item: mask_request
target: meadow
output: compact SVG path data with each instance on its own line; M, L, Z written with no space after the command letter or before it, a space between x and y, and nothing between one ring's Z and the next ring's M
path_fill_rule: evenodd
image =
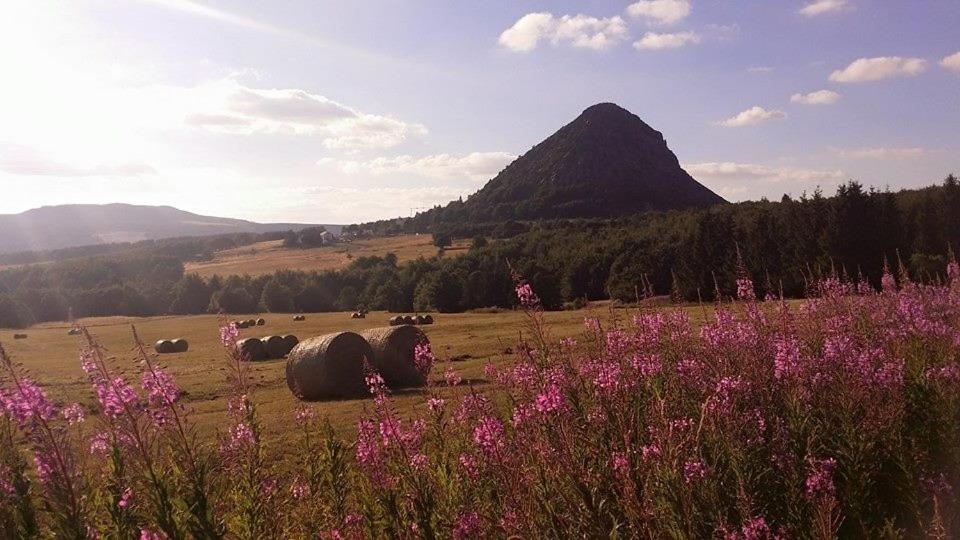
M914 284L906 273L883 275L882 290L832 277L816 282L808 299L792 303L771 295L761 300L744 272L736 281L736 300L705 306L545 313L535 290L518 276L515 290L521 311L441 316L415 354L415 367L431 379L424 390L389 389L372 370L365 379L372 398L299 406L282 385L281 363L250 363L235 351L241 330L214 317L140 320L140 338L153 340L175 330L197 343L191 355L159 361L141 347L130 352L128 320L93 320L73 353L64 326L30 329L41 339L0 354L3 377L0 395L0 524L20 537L109 538L443 538L580 537L772 539L777 538L955 538L960 530L960 293L960 266L950 261L948 283ZM313 315L304 324L270 321L255 334L370 326L386 314L375 313L362 320ZM203 338L205 324L219 327L219 336Z
M356 258L367 256L384 256L389 253L396 254L398 264L422 257L431 258L437 254L438 250L429 234L407 234L354 240L327 246L305 249L293 249L283 248L281 240L261 242L246 246L218 251L210 261L185 263L185 272L197 274L203 277L238 275L249 275L254 276L272 273L277 270L299 270L310 271L337 270L345 268ZM469 248L469 239L459 239L446 249L452 255Z

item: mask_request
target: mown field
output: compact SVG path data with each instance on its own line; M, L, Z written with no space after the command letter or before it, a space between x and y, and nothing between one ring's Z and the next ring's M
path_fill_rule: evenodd
M200 429L208 434L216 431L226 419L227 363L218 335L218 317L213 315L198 316L138 318L112 317L81 320L109 351L116 366L132 374L131 380L139 380L133 351L132 324L146 343L151 344L159 339L181 337L189 340L190 348L187 353L159 355L159 359L185 391L185 402ZM478 390L486 392L488 385L483 373L486 362L510 362L511 352L525 328L523 312L437 314L435 324L424 328L438 356L445 361L451 359L456 370ZM94 410L96 401L78 361L79 337L66 334L70 326L63 322L38 325L24 331L29 337L23 340L13 340L14 331L0 330L0 341L11 355L28 369L31 377L43 384L53 399L64 403L78 401L88 410ZM284 372L285 359L251 363L257 387L254 399L264 420L268 438L284 440L292 433L294 409L301 403L287 390ZM240 330L242 337L292 333L302 339L337 331L385 326L390 314L375 311L363 319L351 319L348 313L307 314L307 321L293 322L291 314L265 314L266 326ZM546 313L554 339L582 334L586 317L598 317L606 321L629 320L634 310L610 307L608 303L599 303L583 310ZM311 403L318 415L329 417L336 428L346 435L351 434L358 417L371 402L366 399ZM397 403L401 409L423 406L426 394L418 389L398 392ZM694 320L702 320L705 310L698 307L688 307ZM434 368L433 378L442 381L443 365Z
M299 270L336 270L348 266L353 259L365 256L383 256L390 252L396 254L399 263L436 255L438 250L430 235L402 235L398 236L364 239L311 249L284 249L280 240L259 243L217 252L213 260L202 262L192 262L185 265L186 272L208 277L215 275L257 275L268 274L280 269ZM459 240L445 250L452 255L469 248L469 240Z

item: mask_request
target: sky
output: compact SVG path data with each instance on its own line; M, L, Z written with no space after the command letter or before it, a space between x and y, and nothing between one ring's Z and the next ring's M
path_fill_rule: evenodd
M829 193L849 178L879 188L899 189L933 184L960 170L960 2L949 0L645 0L636 1L490 0L479 2L440 0L283 0L4 0L0 16L0 213L15 213L44 205L117 202L168 205L203 214L268 222L349 223L401 216L472 193L510 162L596 102L617 102L663 133L687 172L730 201L797 195L820 188Z

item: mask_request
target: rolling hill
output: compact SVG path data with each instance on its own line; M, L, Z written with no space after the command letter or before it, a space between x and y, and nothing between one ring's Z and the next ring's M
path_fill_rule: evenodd
M107 204L103 205L71 205L47 206L12 215L0 215L0 253L57 249L69 247L175 237L211 235L248 232L258 233L292 229L298 230L312 225L282 223L264 224L243 220L199 215L167 206L144 206L124 204ZM339 225L325 225L332 233L339 234Z

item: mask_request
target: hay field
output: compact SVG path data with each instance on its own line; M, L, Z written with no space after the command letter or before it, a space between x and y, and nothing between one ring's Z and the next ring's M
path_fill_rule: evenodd
M350 242L310 249L284 249L280 240L264 242L217 252L213 260L201 262L190 262L185 265L186 272L208 277L218 274L224 276L235 274L263 275L282 269L295 270L332 270L346 267L353 259L364 256L382 256L393 252L401 263L423 257L429 258L437 254L438 248L432 244L432 235L419 235L406 235L356 240ZM461 239L446 249L447 256L453 256L469 248L469 240Z
M227 365L218 335L218 317L213 315L140 318L110 317L81 320L113 355L113 365L132 373L137 367L134 360L131 324L135 325L142 338L150 344L161 338L186 338L190 344L189 352L159 355L159 364L166 367L186 393L184 399L201 431L209 435L225 424L227 387L226 383ZM422 327L429 336L436 354L443 360L452 359L454 368L479 391L486 391L491 387L484 379L483 367L488 360L497 363L509 361L511 356L504 351L514 346L521 331L525 331L525 315L520 312L439 314L435 325ZM29 339L13 340L13 330L0 330L0 341L11 355L28 369L31 377L39 381L53 398L62 402L80 401L90 411L96 400L78 362L79 336L67 336L67 323L45 323L25 330ZM253 399L257 404L270 441L289 441L294 429L293 412L300 403L287 389L284 372L285 359L252 363L252 379L257 386ZM240 330L243 337L293 333L302 339L340 330L356 331L385 325L390 313L372 312L364 319L351 319L348 313L307 314L307 321L293 322L291 314L265 314L266 326ZM610 308L606 302L582 310L546 313L551 338L582 335L584 317L598 317L608 322L615 318L628 322L634 310ZM352 434L358 416L370 402L364 399L310 403L318 416L328 416L336 428L344 434ZM424 390L398 391L396 402L401 410L424 406L426 395ZM700 321L712 308L687 307L694 319ZM431 378L442 382L444 365L435 368ZM443 392L464 392L466 388L442 388Z

